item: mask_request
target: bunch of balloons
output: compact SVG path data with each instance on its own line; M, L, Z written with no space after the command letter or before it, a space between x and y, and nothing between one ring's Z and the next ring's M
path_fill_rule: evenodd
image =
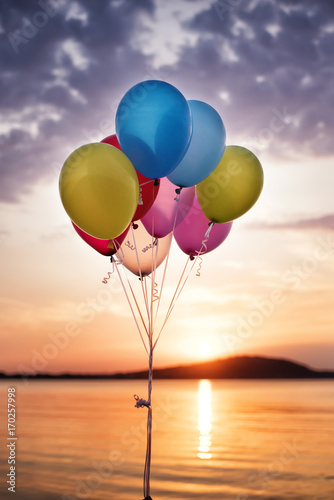
M225 146L226 134L223 122L217 111L205 102L194 100L187 101L180 91L170 84L162 81L153 80L139 83L130 89L121 100L116 115L116 135L111 135L100 142L83 145L74 151L65 162L60 175L60 195L65 209L79 235L96 250L104 255L114 255L121 247L130 248L126 238L131 223L141 220L144 227L139 230L149 242L149 236L160 239L172 234L182 251L191 256L207 253L221 244L228 235L232 222L250 209L258 199L263 186L263 172L260 162L252 152L240 146ZM201 245L210 222L213 226L208 242ZM136 274L147 275L147 269L133 268L132 263L128 265ZM123 265L127 266L128 259L124 257ZM145 248L145 238L141 237Z
M187 263L215 249L227 238L234 220L246 213L258 199L263 186L263 170L257 157L248 149L234 145L226 146L226 134L223 122L217 111L205 102L194 100L187 101L180 91L170 84L163 81L152 80L138 83L125 94L117 109L115 126L116 132L97 143L86 144L78 148L65 160L60 177L60 196L65 209L80 237L102 255L110 256L123 286L149 359L149 387L147 400L136 398L136 407L148 407L148 436L144 478L144 497L150 500L151 428L152 415L151 400L153 351L163 328L185 283L179 281L162 327L154 341L155 323L160 301L172 239L174 238L182 252L188 255ZM141 312L130 283L128 292L118 267L126 268L141 279L145 310ZM156 269L165 260L165 268L159 292L155 281ZM149 288L145 277L151 277Z

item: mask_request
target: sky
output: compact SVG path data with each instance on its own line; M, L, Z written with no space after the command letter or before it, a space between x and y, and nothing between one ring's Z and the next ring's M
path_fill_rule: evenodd
M221 247L204 257L200 278L193 273L177 303L155 350L155 366L173 365L238 354L256 354L288 358L321 369L334 369L333 313L334 285L334 230L333 171L334 149L334 3L330 0L309 1L269 0L183 0L164 2L160 0L38 1L2 0L0 13L1 65L0 119L1 169L0 196L1 225L0 230L1 273L0 290L0 371L25 373L42 372L110 372L145 368L148 361L119 283L114 275L107 286L101 281L110 269L110 261L90 248L75 233L60 200L58 188L59 173L67 156L80 145L96 142L115 132L115 113L121 98L135 83L150 79L165 80L178 88L187 99L202 100L213 106L224 120L228 143L250 148L262 162L265 178L263 193L254 208L234 223L230 235ZM174 243L170 255L165 289L167 299L173 293L186 257ZM160 305L162 319L168 303Z

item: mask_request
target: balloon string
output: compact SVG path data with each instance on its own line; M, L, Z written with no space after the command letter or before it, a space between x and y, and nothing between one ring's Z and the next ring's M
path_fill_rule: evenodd
M107 272L108 276L103 278L102 283L107 284L109 279L110 279L113 274L115 270L115 266L121 264L121 262L119 261L115 261L112 256L111 259L112 267L112 271Z
M130 290L136 306L143 325L146 332L148 334L147 328L145 322L139 305L135 295L134 291L124 267L125 266L122 266L123 272L127 281L128 285L128 286ZM122 262L121 260L120 262L116 262L119 264L123 263Z
M198 268L196 273L196 277L200 277L201 275L201 269L203 261L202 257L199 255L198 254L199 263Z
M159 296L158 285L155 281L154 283L153 294L153 302L157 301L158 299L159 301Z
M159 248L159 239L157 239L157 241L155 255L154 270L154 274L152 278L153 285L152 288L152 302L153 304L156 300L160 300L159 299L158 285L155 279L156 275L157 264L157 260ZM152 335L153 333L153 322L152 324Z
M143 487L144 498L150 497L150 479L151 461L152 439L152 411L151 400L152 388L153 366L153 313L154 291L154 286L156 273L159 242L157 241L157 245L152 246L152 274L150 304L149 327L149 362L148 385L148 393L147 406L148 410L147 421L147 440L145 464L144 468ZM155 256L153 255L155 250Z
M207 246L206 244L209 239L210 235L210 234L215 223L214 222L210 222L209 226L204 236L204 238L202 241L200 250L196 252L198 256L207 252Z
M151 406L148 410L147 427L147 440L146 457L144 471L144 492L145 498L150 498L150 475L151 461L152 439L152 409Z
M147 280L146 277L147 279L146 275L143 279L143 281L145 288L145 296L148 298ZM149 319L149 309L147 305L148 317L148 321Z
M141 272L137 248L135 240L134 233L132 233L135 244L138 266L141 279L140 279L146 307L148 314L148 327L146 327L143 316L141 313L139 305L129 279L128 284L147 334L149 343L149 350L147 349L134 313L133 313L140 335L149 358L148 391L148 396L147 400L136 395L134 396L136 401L135 407L139 408L148 407L147 426L147 442L143 481L143 490L145 498L150 498L150 477L151 461L152 439L152 415L151 400L152 388L153 366L153 304L158 298L157 284L155 280L159 243L158 239L152 239L152 243L157 243L152 245L152 277L150 299L150 304L148 304L148 298L147 281ZM120 278L131 309L133 309L121 277Z
M131 311L136 325L140 336L143 343L145 349L148 354L148 350L142 334L142 332L138 323L138 321L133 308L129 297L123 280L120 273L117 265L116 264L115 268L117 272L119 279L121 283L126 297Z
M198 258L199 262L198 268L196 273L196 277L200 277L201 275L201 270L203 262L201 255L206 253L208 249L206 244L210 236L211 231L215 223L211 222L208 229L205 234L204 237L203 242L202 240L200 251L196 252L197 256L196 261Z
M180 195L182 188L179 188L175 190L177 195L175 199L173 200L177 202L177 206L172 230L172 236L170 244L166 258L161 285L160 290L160 296L158 300L154 322L156 323L159 309L160 307L161 298L165 281L166 274L168 265L171 247L175 229L180 205L179 203ZM158 338L154 344L156 345ZM161 331L158 336L158 337L159 338Z
M156 344L161 335L162 331L166 324L182 291L191 274L192 271L198 259L202 259L199 255L203 253L203 249L207 250L206 244L210 236L210 234L214 224L214 222L211 222L208 229L205 234L202 242L201 247L197 254L195 259L192 255L187 260L174 294L166 315L165 319L161 328L154 346L154 348ZM186 270L188 264L190 260L193 260L193 263L189 271L182 284L181 283L183 277ZM200 261L199 270L200 271L202 263ZM198 274L195 275L198 276Z
M109 272L108 271L108 276L103 278L102 283L107 284L108 282L108 281L112 275L113 273L113 271Z
M124 257L124 254L123 249L120 243L116 240L112 240L113 244L114 247L117 253L120 254Z
M180 277L170 304L168 309L163 323L161 327L158 335L156 340L154 344L154 349L156 345L167 322L174 307L175 303L179 296L181 292L184 285L182 287L178 295L177 294L179 289L184 275L190 259L188 258L185 265Z
M152 439L152 413L151 400L152 388L153 366L153 352L154 348L153 343L153 304L155 300L155 289L157 285L155 279L156 275L159 240L155 239L156 243L152 245L152 268L150 301L149 316L149 325L148 329L149 335L149 362L148 385L148 399L144 400L143 398L139 399L138 396L135 396L136 402L136 407L148 407L147 426L147 440L145 464L144 468L143 487L144 498L150 498L150 477L151 461Z
M156 279L157 259L159 247L159 240L160 239L156 238L153 245L152 246L152 265L151 286L151 299L150 320L150 328L152 340L152 345L153 343L153 323L154 307L153 305L155 301L155 293ZM159 297L158 295L158 299L159 301Z
M150 179L150 180L143 183L140 183L139 185L140 187L151 183L151 182L155 183L155 179Z
M157 301L159 298L159 294L158 285L156 281L154 281L153 286L153 303ZM151 278L151 276L148 276L148 278Z
M162 328L159 334L159 337L163 327L164 327L167 322L171 314L180 295L187 281L190 276L194 266L196 260L195 260L188 273L188 274L184 280L184 281L178 292L177 296L176 296L174 301L171 305L169 310L166 316L166 318ZM188 263L190 259L188 257L187 263Z
M130 282L128 278L128 284L131 292L139 314L143 325L147 335L148 335L148 331L141 311L139 305L132 287Z
M142 274L140 264L139 256L135 237L134 229L132 223L131 227L132 237L134 243L136 256L138 268L140 275L141 286L145 305L148 317L149 317L148 298L147 293L147 289L144 288L144 277Z

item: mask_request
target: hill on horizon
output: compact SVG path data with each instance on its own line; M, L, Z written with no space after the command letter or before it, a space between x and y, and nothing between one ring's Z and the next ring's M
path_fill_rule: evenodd
M153 377L157 379L269 379L313 379L334 378L334 371L323 371L315 370L305 365L299 363L284 359L260 356L238 355L209 361L163 368L153 368ZM45 373L27 374L10 374L0 373L0 378L18 378L77 379L146 379L148 376L148 369L143 371L115 373L109 374L74 374L70 373L54 374Z
M196 379L200 378L217 379L267 379L312 378L334 378L334 371L323 371L315 370L305 365L285 359L257 356L239 355L210 361L164 368L157 368L153 370L153 377L156 379ZM147 378L148 370L128 373L119 373L112 375L112 378Z

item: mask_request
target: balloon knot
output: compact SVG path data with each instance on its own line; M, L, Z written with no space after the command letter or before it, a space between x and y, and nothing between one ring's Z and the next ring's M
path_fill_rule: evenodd
M175 191L177 195L180 195L181 193L182 187L178 187L180 188L176 188Z
M155 179L154 182L154 186L159 186L159 182L160 184L159 179Z
M189 257L191 262L192 261L196 258L195 257L192 253Z
M135 231L138 227L138 224L136 224L133 222L132 221L132 226Z

